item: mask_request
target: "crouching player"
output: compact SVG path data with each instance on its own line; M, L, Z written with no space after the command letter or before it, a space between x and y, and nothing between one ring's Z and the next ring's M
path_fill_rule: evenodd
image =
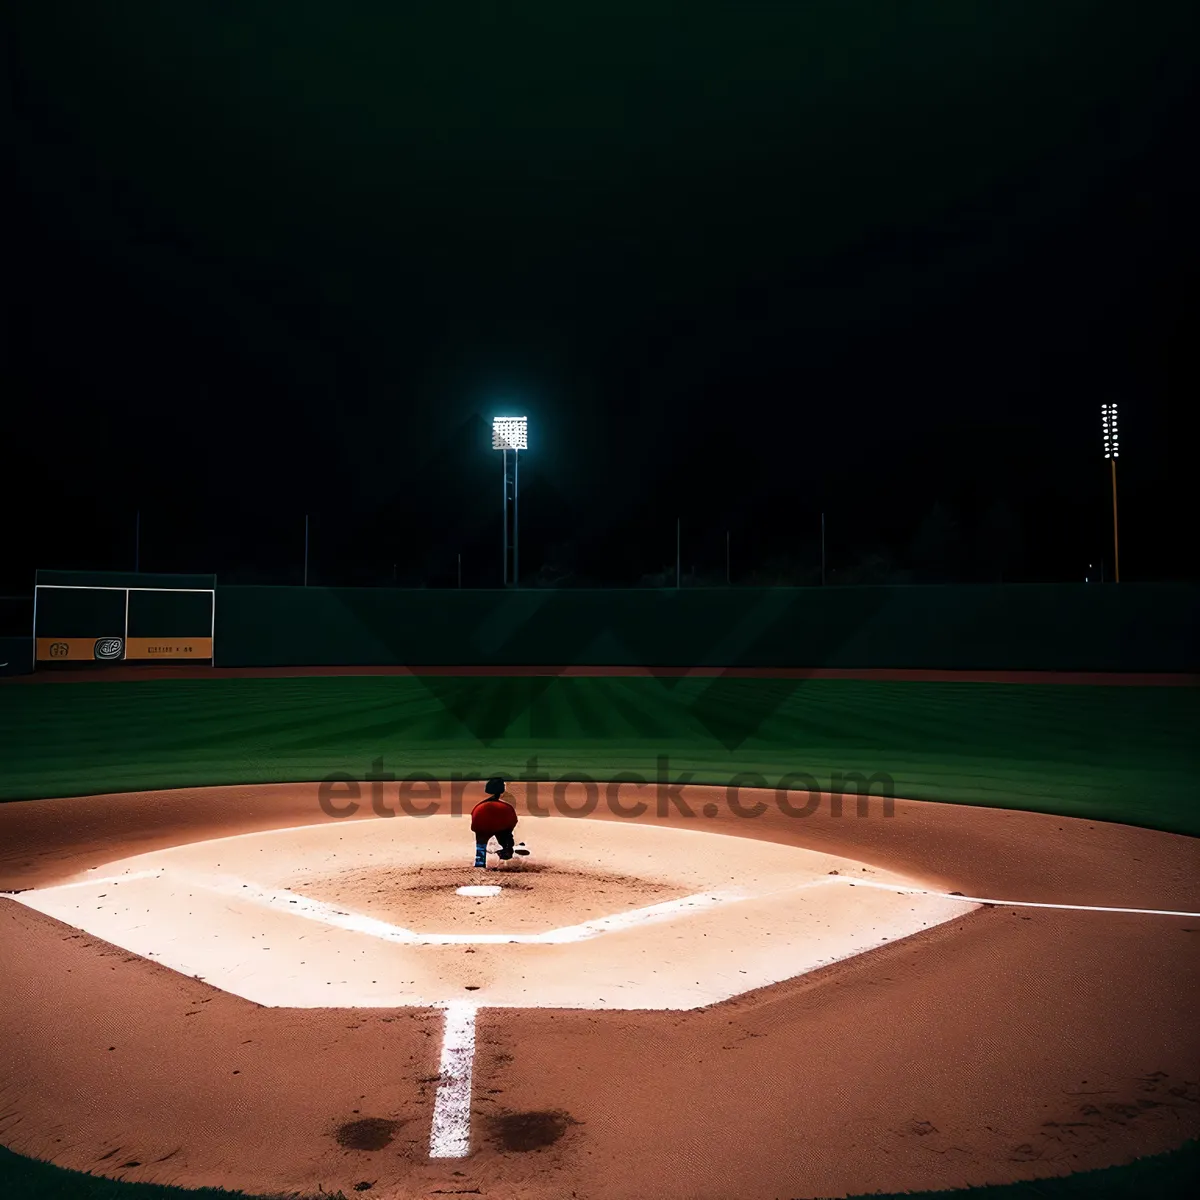
M497 776L489 780L485 786L486 798L474 806L471 813L471 829L475 837L476 849L474 867L485 868L487 850L490 839L494 836L499 844L499 859L509 861L515 854L523 856L530 854L524 843L514 844L513 832L518 822L517 813L505 791L505 781Z

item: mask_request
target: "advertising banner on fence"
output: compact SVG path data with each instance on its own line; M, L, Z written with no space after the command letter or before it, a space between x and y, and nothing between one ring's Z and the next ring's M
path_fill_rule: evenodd
M67 637L63 638L37 637L36 654L37 660L50 662L65 661L120 661L124 656L124 645L122 637Z
M211 659L213 655L213 639L209 637L185 638L153 638L131 637L126 641L125 660Z

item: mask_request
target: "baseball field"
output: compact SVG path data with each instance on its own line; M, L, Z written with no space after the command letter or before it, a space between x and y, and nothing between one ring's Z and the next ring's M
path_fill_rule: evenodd
M1200 1041L1193 1010L1200 979L1200 811L1196 803L1200 694L1194 677L1061 677L607 672L601 675L206 671L12 679L0 685L0 948L6 997L0 1009L0 1190L13 1194L143 1198L217 1187L251 1195L744 1198L892 1195L983 1187L985 1196L1180 1195L1195 1172L1200 1131ZM467 814L492 774L505 773L531 854L475 871Z

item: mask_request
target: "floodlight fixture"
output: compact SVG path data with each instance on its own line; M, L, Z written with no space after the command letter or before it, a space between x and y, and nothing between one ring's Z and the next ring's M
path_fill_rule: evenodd
M1102 428L1104 451L1104 455L1106 459L1119 457L1119 442L1118 407L1116 403L1102 405Z
M507 416L493 418L493 449L520 451L528 448L527 435L527 416Z

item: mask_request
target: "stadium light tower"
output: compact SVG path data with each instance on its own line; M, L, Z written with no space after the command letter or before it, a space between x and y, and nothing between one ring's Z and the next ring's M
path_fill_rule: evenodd
M1119 552L1118 529L1116 461L1119 455L1118 407L1116 403L1102 404L1102 422L1104 449L1104 457L1110 461L1112 492L1114 552L1114 580L1119 583Z
M493 418L493 449L501 449L503 456L504 478L503 492L504 506L503 536L504 584L511 582L516 585L519 575L518 469L519 451L527 448L527 416L507 416ZM510 493L512 502L512 542L511 575L508 538ZM508 466L508 452L513 452L513 467L511 479L511 494Z

